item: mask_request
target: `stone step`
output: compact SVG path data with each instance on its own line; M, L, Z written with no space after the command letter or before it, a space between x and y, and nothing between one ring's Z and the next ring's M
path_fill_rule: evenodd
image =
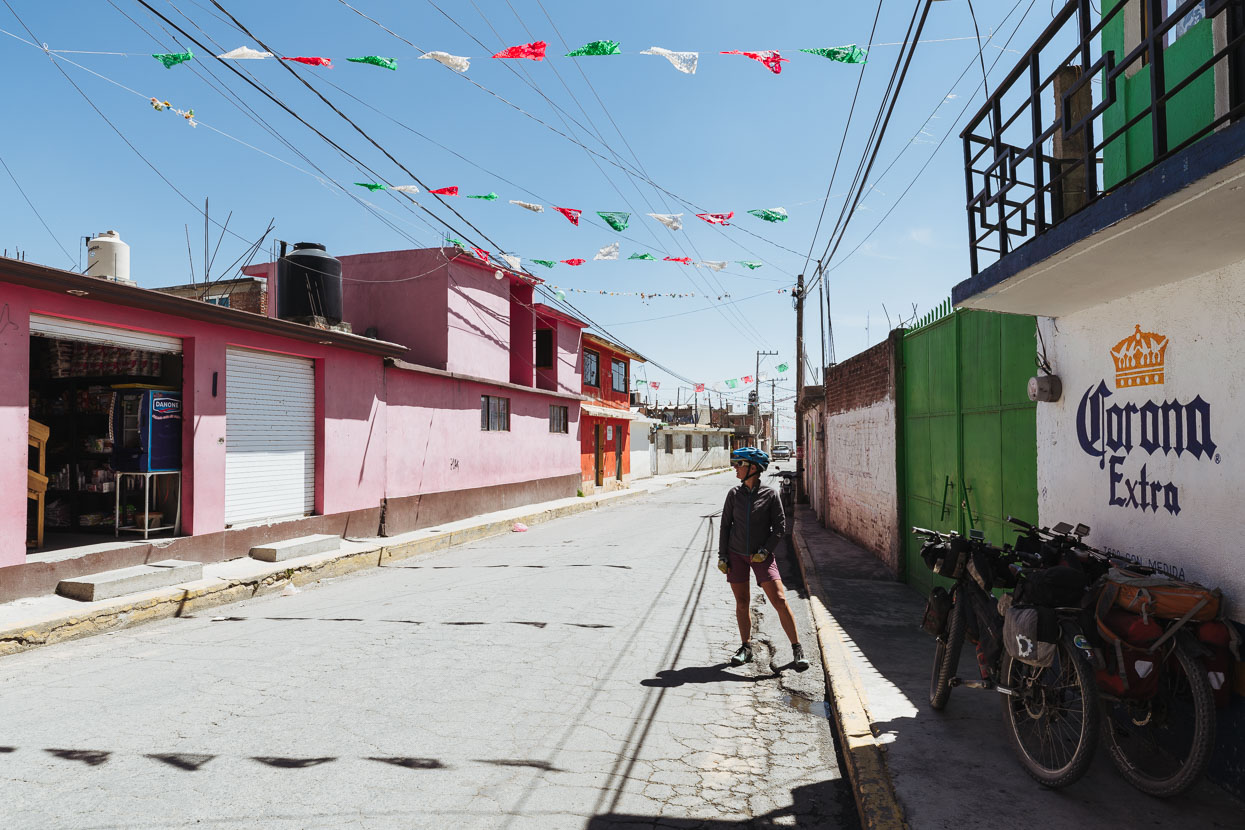
M97 601L171 586L202 579L203 563L170 559L153 563L125 568L64 580L58 584L57 591L60 595L86 602Z
M250 551L250 557L265 562L278 562L293 558L334 551L339 548L341 540L338 536L321 534L296 538L254 547Z

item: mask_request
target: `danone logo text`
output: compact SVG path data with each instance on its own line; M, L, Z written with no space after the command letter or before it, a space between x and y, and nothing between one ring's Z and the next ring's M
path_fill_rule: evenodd
M1211 405L1199 395L1184 403L1176 399L1136 401L1119 399L1111 402L1114 395L1104 379L1084 392L1077 410L1077 433L1080 446L1090 456L1098 459L1099 469L1108 469L1108 503L1113 506L1155 512L1162 508L1175 517L1181 510L1178 484L1154 479L1148 471L1145 458L1161 453L1165 457L1189 457L1198 461L1214 459L1216 447L1211 431ZM1111 351L1116 370L1116 389L1163 384L1167 338L1151 332L1143 332L1138 325L1134 334L1119 343Z

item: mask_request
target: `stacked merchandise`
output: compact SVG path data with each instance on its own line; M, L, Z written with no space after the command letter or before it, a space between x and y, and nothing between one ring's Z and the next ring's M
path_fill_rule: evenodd
M162 356L157 353L90 343L54 340L48 352L47 375L53 378L119 376L143 377L159 377L162 372Z

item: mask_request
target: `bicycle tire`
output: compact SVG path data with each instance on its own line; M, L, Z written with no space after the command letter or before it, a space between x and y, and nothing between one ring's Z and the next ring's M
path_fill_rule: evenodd
M951 682L957 671L964 638L966 623L964 605L960 600L958 587L952 591L953 605L945 636L937 639L936 650L932 669L929 699L931 708L939 711L945 708L952 689Z
M1126 703L1103 701L1105 725L1103 738L1112 761L1128 783L1138 790L1154 797L1167 798L1183 793L1201 778L1209 762L1214 746L1215 720L1215 704L1212 690L1203 665L1178 640L1171 655L1177 665L1167 662L1159 668L1165 675L1159 682L1169 684L1145 705L1146 723L1138 726ZM1188 701L1192 709L1182 713L1180 724L1168 732L1173 723L1170 698L1182 691L1181 680L1187 683ZM1175 770L1166 774L1158 769L1165 755L1171 755L1164 747L1177 742L1184 759L1174 758ZM1192 725L1187 752L1179 734ZM1154 709L1161 704L1165 710L1160 713Z
M1038 782L1050 788L1065 787L1080 779L1089 768L1099 739L1100 721L1100 706L1095 679L1091 669L1075 650L1062 641L1057 644L1056 657L1051 667L1043 669L1032 667L1005 654L1000 682L1015 694L1003 696L1002 702L1009 741L1026 772ZM1065 729L1060 739L1050 727L1065 718L1059 714L1064 708L1069 714L1080 713L1080 724L1071 731ZM1067 744L1073 736L1076 745L1066 759L1041 757L1041 747ZM1069 693L1079 695L1079 701L1064 706L1064 696ZM1037 742L1021 734L1034 736ZM1046 673L1058 671L1053 677Z

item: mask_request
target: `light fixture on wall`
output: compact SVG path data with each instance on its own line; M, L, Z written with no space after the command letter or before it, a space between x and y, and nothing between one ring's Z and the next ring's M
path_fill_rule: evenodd
M1031 377L1028 382L1028 396L1031 401L1040 402L1056 402L1062 397L1062 380L1056 375L1050 374Z

